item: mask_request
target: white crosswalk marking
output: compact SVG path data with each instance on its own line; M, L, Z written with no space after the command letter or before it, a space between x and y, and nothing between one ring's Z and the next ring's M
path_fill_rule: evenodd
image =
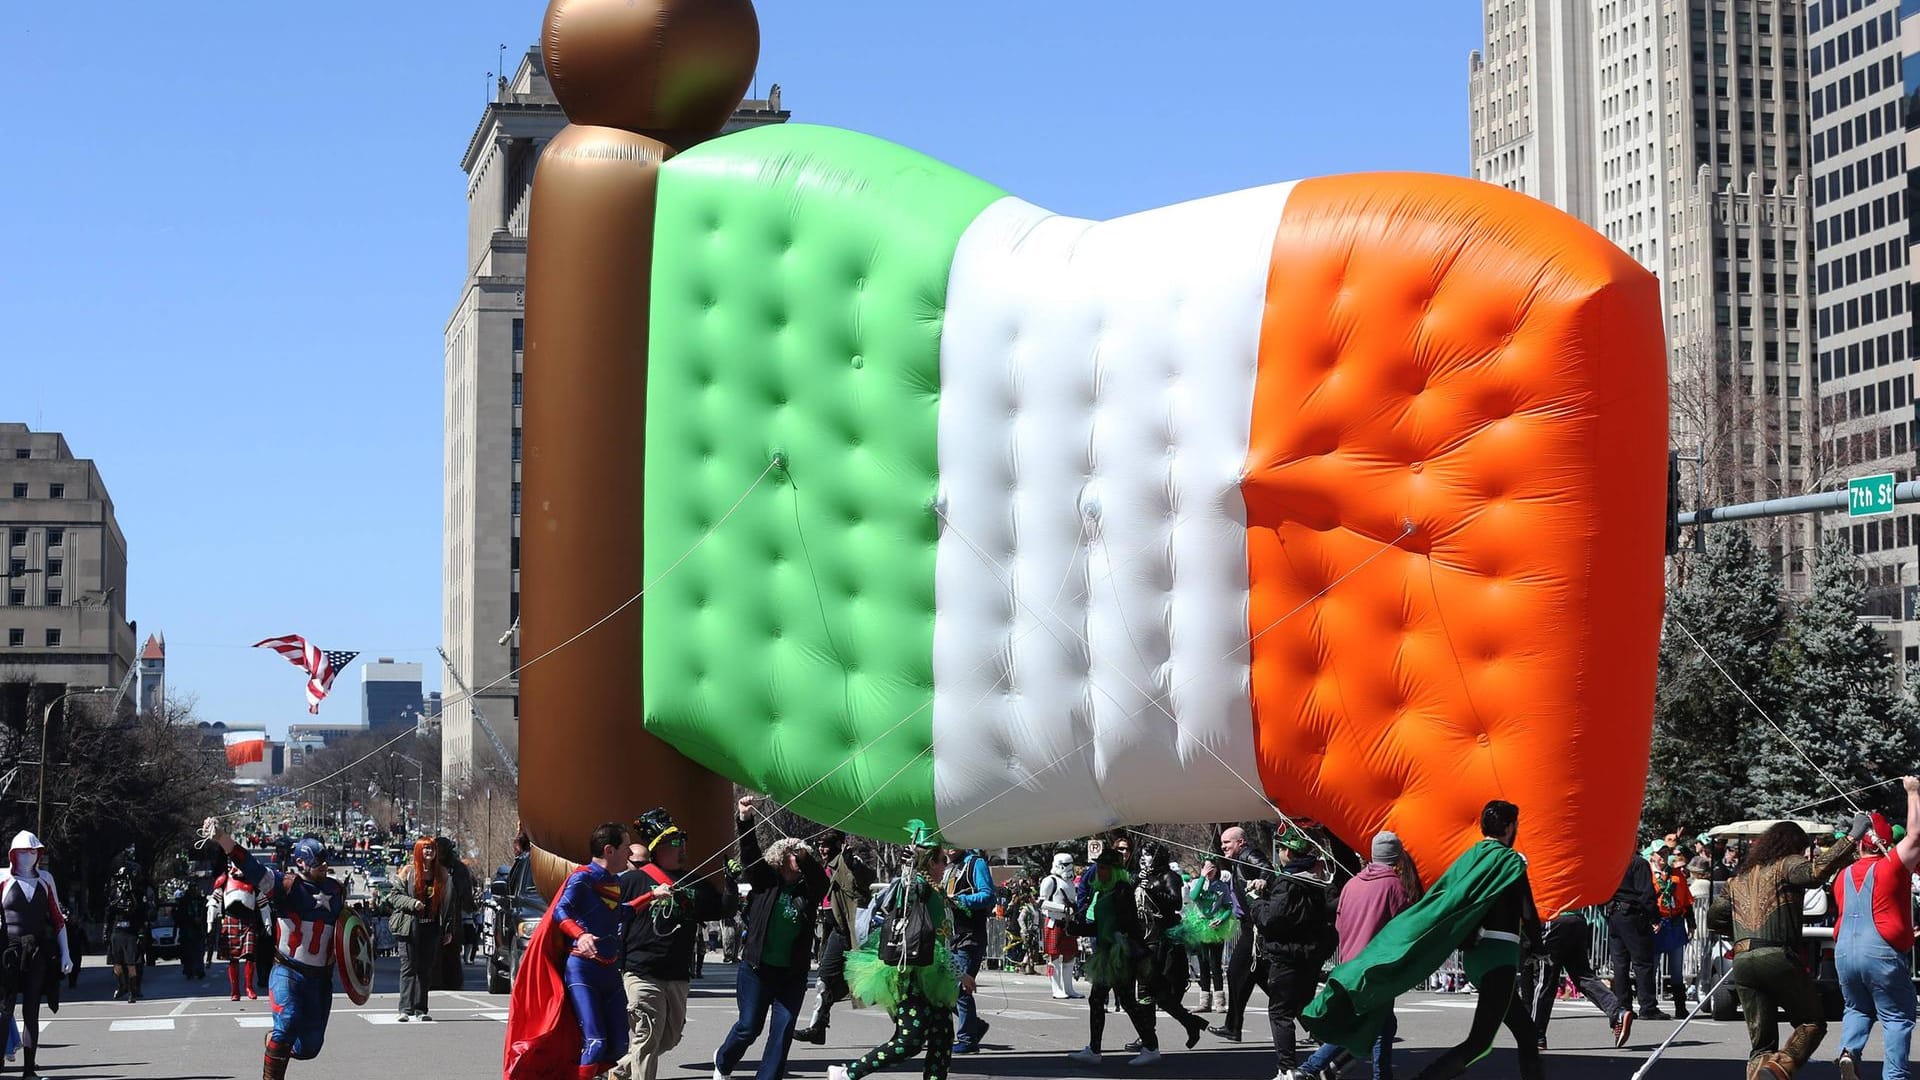
M274 1022L272 1016L258 1015L244 1015L234 1017L237 1024L243 1028L271 1028Z
M507 1011L487 1011L480 1014L485 1019L504 1022L510 1017Z
M113 1021L110 1026L111 1032L136 1031L170 1031L175 1029L175 1022L171 1017L151 1019L126 1019Z

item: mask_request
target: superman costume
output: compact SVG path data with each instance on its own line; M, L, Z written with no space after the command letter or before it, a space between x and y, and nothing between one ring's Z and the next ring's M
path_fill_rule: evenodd
M622 904L619 879L600 864L591 863L573 870L530 938L522 964L512 986L503 1075L509 1080L560 1080L565 1077L592 1078L606 1071L625 1053L628 1035L626 1004L618 966L625 929L635 912L652 902L651 892ZM594 957L574 955L572 946L585 933L597 939Z

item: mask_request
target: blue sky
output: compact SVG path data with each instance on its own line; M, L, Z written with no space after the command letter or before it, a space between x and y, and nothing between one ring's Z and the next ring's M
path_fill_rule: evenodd
M0 173L11 244L0 266L0 309L10 330L0 367L0 418L65 432L76 453L98 461L130 543L130 616L169 637L171 685L198 694L203 718L280 729L305 717L299 673L250 641L301 632L322 646L423 661L436 688L441 566L442 333L464 270L464 179L458 167L503 41L511 59L535 37L544 4L525 0L410 0L403 4L6 4L0 35L11 46L6 166ZM1357 5L1232 0L1182 6L1064 0L951 4L762 0L761 93L777 81L796 120L861 129L926 151L1055 210L1098 218L1280 179L1368 169L1467 171L1466 56L1479 43L1478 2L1417 0ZM343 678L321 718L357 713L358 671Z

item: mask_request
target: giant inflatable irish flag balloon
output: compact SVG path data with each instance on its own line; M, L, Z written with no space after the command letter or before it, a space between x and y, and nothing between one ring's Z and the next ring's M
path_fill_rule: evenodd
M1460 178L1390 173L1303 178L1095 222L1056 212L903 146L846 130L785 123L716 138L664 157L654 170L642 396L631 404L642 450L638 576L646 584L636 666L644 731L704 768L850 831L894 839L916 817L965 847L1044 842L1129 824L1309 816L1357 847L1381 827L1397 832L1430 878L1477 837L1477 810L1491 797L1518 802L1535 890L1544 906L1605 897L1630 852L1645 773L1661 595L1667 401L1659 297L1654 277L1582 223L1524 195Z

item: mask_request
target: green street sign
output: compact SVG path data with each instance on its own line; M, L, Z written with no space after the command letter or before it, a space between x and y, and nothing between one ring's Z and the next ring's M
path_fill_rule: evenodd
M1895 508L1895 479L1892 473L1850 479L1848 487L1849 495L1848 511L1850 517L1858 518L1892 513Z

